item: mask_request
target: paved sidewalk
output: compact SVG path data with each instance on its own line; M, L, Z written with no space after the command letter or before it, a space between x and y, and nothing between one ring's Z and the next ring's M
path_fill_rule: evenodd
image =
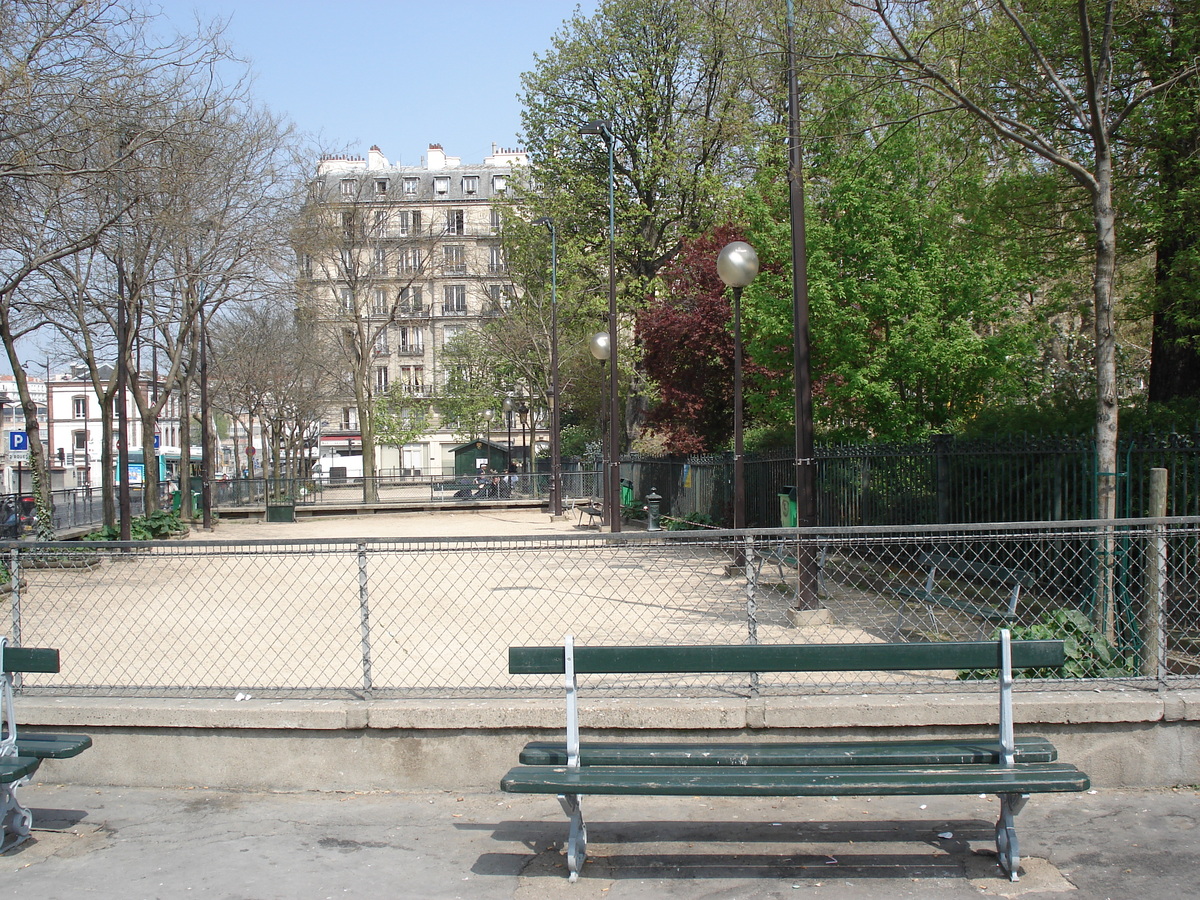
M1026 872L1018 884L1007 882L995 865L991 832L997 804L992 798L965 797L842 799L586 798L592 854L578 884L568 885L559 845L566 829L555 798L482 793L267 793L34 785L21 792L35 812L35 839L0 857L0 897L247 900L327 898L426 898L612 900L815 897L824 900L881 900L908 897L948 900L987 897L1170 900L1193 896L1200 863L1200 806L1194 791L1114 792L1034 797L1018 819Z

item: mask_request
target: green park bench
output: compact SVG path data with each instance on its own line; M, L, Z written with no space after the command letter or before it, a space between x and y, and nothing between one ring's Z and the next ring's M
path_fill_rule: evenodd
M769 796L844 796L997 794L1002 806L995 833L1000 865L1016 882L1020 857L1014 818L1032 793L1082 791L1090 788L1088 777L1073 766L1058 762L1056 749L1042 737L1013 737L1012 669L1062 666L1065 659L1062 641L1012 641L1004 630L999 641L861 644L576 647L568 635L564 646L510 647L509 670L513 674L557 674L566 676L566 742L530 742L500 784L504 792L556 794L570 820L567 851L570 880L575 882L586 857L587 836L581 806L582 795ZM577 675L592 674L930 671L970 669L999 671L1000 725L997 739L943 739L828 742L733 742L698 739L679 743L580 742Z
M907 607L913 603L920 604L936 630L936 617L932 611L935 606L982 620L993 625L1007 625L1016 621L1021 588L1033 586L1033 579L1030 574L1021 570L991 565L938 553L921 554L920 563L926 571L925 582L919 586L896 586L889 589L900 600L896 628L897 637L905 624ZM981 586L985 590L1001 587L1003 592L1001 601L993 603L981 602L973 597ZM961 595L951 594L939 581L939 576L957 583L966 589Z
M5 851L21 843L31 835L32 813L16 798L16 789L34 774L44 759L63 759L77 756L92 745L89 736L23 732L18 731L13 700L14 676L18 673L57 673L59 669L59 654L57 649L10 647L5 637L0 637L0 671L4 675L0 690L0 792L0 851Z

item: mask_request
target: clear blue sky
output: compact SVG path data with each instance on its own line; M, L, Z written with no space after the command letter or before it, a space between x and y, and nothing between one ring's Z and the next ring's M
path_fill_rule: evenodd
M345 2L298 0L148 0L184 31L198 14L202 20L229 19L225 37L239 55L250 60L256 76L254 95L271 109L287 115L302 131L319 136L322 148L364 154L375 143L390 161L417 166L430 143L441 143L448 155L461 157L464 163L481 162L493 144L513 148L520 129L520 74L534 67L534 55L550 48L552 37L576 9L576 0L406 0ZM597 0L579 0L585 15L593 14Z

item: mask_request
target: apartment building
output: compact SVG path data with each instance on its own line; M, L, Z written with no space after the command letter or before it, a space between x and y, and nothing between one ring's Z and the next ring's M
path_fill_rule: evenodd
M299 248L301 290L334 340L369 342L369 392L373 398L391 390L436 401L448 384L442 351L458 336L502 312L513 294L500 240L502 209L511 181L529 161L523 151L496 148L481 164L465 164L432 143L421 166L391 164L376 145L365 158L330 157L321 159L310 195L321 211L327 239ZM451 449L459 444L435 413L429 435L402 448L377 446L377 465L380 473L438 474L453 467ZM319 423L321 455L352 454L361 446L358 411L351 396Z

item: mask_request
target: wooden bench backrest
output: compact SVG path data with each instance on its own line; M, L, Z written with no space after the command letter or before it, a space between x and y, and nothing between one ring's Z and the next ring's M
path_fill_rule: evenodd
M2 653L2 667L4 672L41 673L56 673L60 671L59 653L58 649L40 648L29 648L5 646Z
M574 669L576 673L670 673L888 671L971 669L999 669L1001 665L1000 644L996 641L965 642L858 644L632 646L574 646ZM565 672L564 646L509 647L509 673L514 674L561 674ZM1060 667L1065 661L1063 642L1054 640L1012 641L1012 668Z
M1033 577L1025 571L958 558L943 554L922 554L922 563L947 576L959 576L974 580L993 584L1018 585L1028 588L1033 587Z

